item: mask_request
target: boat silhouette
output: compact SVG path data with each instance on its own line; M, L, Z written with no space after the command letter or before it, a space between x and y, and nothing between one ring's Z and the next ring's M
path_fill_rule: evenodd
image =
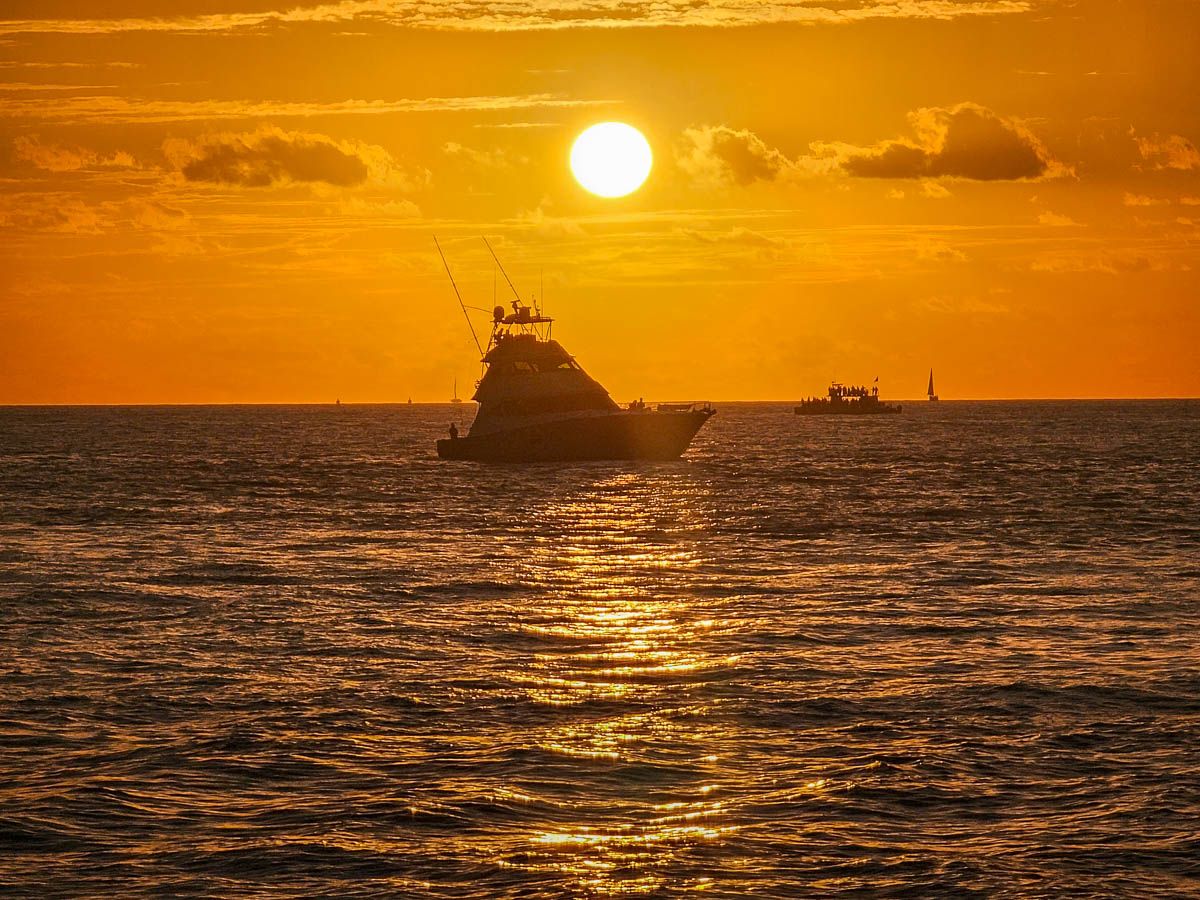
M934 389L933 372L932 367L930 371L927 393L928 400L935 403L939 398Z
M679 403L650 406L639 400L622 407L613 401L605 388L585 372L576 360L551 336L553 320L536 308L513 300L510 312L498 304L493 310L492 333L482 359L485 369L472 398L479 406L468 433L460 438L453 427L450 438L437 441L437 455L446 459L519 462L540 461L671 459L679 457L715 411L709 404Z
M888 404L879 400L879 391L877 383L870 389L863 386L848 386L832 381L826 398L809 398L793 408L796 415L862 415L897 414L901 412L901 406L897 404Z

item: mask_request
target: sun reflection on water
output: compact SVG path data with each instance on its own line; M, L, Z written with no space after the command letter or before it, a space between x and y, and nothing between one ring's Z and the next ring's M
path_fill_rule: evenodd
M544 533L558 538L539 541L524 563L521 580L540 589L524 611L520 628L541 646L510 679L529 699L562 712L527 734L528 745L562 767L553 786L510 787L528 797L557 788L559 818L533 827L520 851L501 855L500 864L542 874L553 873L585 894L650 894L665 887L704 889L707 877L671 878L672 863L693 855L736 828L721 797L721 757L710 712L719 699L706 696L705 687L736 662L736 655L713 653L710 635L720 622L703 614L682 587L689 572L702 563L701 537L706 524L694 501L697 487L686 479L629 474L599 482L578 497L539 512Z

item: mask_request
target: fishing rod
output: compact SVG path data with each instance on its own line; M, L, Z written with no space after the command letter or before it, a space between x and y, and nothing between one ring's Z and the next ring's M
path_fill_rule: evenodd
M472 323L469 317L465 303L462 299L447 262L436 236L434 236L435 245L437 248L448 276L459 302L467 322L478 351L481 357L485 354L483 351Z
M490 244L485 237L481 237L489 250L500 271L504 276L518 303L522 300L520 296L507 274Z

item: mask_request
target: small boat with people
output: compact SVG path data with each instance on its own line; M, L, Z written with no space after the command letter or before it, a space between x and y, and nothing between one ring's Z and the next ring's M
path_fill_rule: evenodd
M522 304L514 286L510 312L500 305L493 308L491 335L485 352L476 337L484 370L472 398L479 407L467 434L460 437L456 425L450 425L450 438L437 441L437 454L445 459L505 462L600 460L664 460L678 458L715 411L708 403L664 403L651 406L640 399L621 408L610 396L551 335L553 320L543 314L537 303Z
M794 414L799 415L862 415L897 414L901 412L901 405L882 402L879 398L878 377L870 389L864 386L848 386L835 381L831 383L826 398L809 398L794 407Z

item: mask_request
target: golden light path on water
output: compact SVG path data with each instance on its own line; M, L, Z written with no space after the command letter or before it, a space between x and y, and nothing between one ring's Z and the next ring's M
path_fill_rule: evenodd
M1200 496L1194 465L1198 403L934 404L908 409L893 423L798 423L786 407L730 403L678 463L510 467L445 466L430 450L446 408L0 409L0 529L9 580L0 579L0 702L8 723L0 763L9 780L0 809L0 884L60 885L32 896L177 896L207 885L227 896L571 897L1148 896L1195 896L1200 710L1197 544Z
M602 894L650 893L664 887L660 872L678 855L706 842L717 841L737 828L720 798L723 761L706 707L712 702L697 698L695 688L737 663L737 657L712 655L710 636L722 623L693 615L688 596L676 593L682 577L702 563L696 537L707 526L696 496L701 490L688 476L648 478L640 474L622 474L599 482L583 493L540 511L543 533L525 562L521 581L539 587L536 618L523 629L544 639L550 648L536 655L529 669L512 673L513 680L539 704L580 708L581 714L530 732L529 743L585 767L582 773L600 787L600 797L581 791L553 828L538 828L527 835L529 847L518 865L534 871L554 871L579 890ZM596 716L586 711L597 705L631 710ZM709 879L699 876L674 888L702 888Z

